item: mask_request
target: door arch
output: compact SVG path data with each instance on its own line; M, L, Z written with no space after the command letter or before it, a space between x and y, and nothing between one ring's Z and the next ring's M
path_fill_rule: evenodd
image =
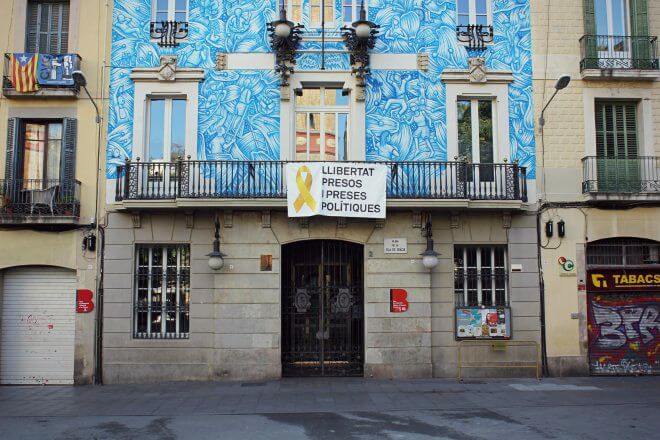
M364 360L364 268L363 245L335 240L309 240L282 245L282 366L283 376L362 376Z

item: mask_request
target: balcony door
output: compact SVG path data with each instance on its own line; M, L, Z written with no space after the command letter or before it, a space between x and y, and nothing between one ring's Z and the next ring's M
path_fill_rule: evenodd
M630 27L630 10L628 0L595 0L595 11L598 57L601 63L600 68L631 68L632 59L631 54Z
M474 166L469 165L464 175L458 180L467 180L468 191L472 194L482 194L490 191L496 179L494 165L495 160L494 131L494 118L495 104L493 100L482 98L459 98L457 102L458 132L458 154L460 160L465 160L469 164L474 164Z
M637 102L631 101L596 101L595 108L597 165L598 188L600 192L638 192L641 187L641 172L638 154L637 113Z
M326 87L306 88L297 91L295 103L295 161L342 161L346 160L349 145L350 105L349 97L344 95L341 88Z
M61 164L61 157L63 134L63 121L48 122L26 121L24 125L23 137L22 170L21 188L25 190L46 189L59 183Z

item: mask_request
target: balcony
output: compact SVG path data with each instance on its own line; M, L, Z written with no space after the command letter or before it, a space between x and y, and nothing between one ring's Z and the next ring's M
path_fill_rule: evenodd
M80 214L80 189L81 185L79 181L20 179L13 180L0 180L0 225L56 225L77 224Z
M116 199L120 208L165 208L215 206L256 207L286 207L285 161L206 161L182 160L168 163L130 162L117 168ZM469 207L479 205L484 208L520 208L527 200L526 169L515 164L470 164L463 162L380 162L388 167L387 189L388 207L441 206Z
M179 40L187 38L189 31L188 22L169 21L150 22L150 37L154 40L156 40L158 45L162 47L175 47L179 45Z
M71 73L80 69L81 57L76 54L63 54L59 55L43 54L38 54L37 62L35 68L36 76L35 80L38 86L37 91L21 91L21 87L17 87L14 83L11 55L11 53L5 53L4 62L4 68L2 81L3 93L6 98L35 98L33 97L61 99L64 98L77 98L79 91L79 87L75 86Z
M585 35L580 39L581 51L581 61L580 66L582 79L589 80L608 80L618 78L629 80L657 80L660 76L660 66L658 61L657 44L657 37L651 36L638 37L631 36Z
M660 157L614 158L592 157L583 157L583 193L589 195L592 201L660 201Z

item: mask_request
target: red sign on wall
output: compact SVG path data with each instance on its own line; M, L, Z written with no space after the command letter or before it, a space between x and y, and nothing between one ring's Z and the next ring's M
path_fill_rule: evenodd
M400 313L405 312L409 309L409 304L407 300L407 291L403 289L390 289L390 311L393 313Z
M77 290L77 313L88 313L94 311L93 295L93 291L85 289L80 289L82 290Z

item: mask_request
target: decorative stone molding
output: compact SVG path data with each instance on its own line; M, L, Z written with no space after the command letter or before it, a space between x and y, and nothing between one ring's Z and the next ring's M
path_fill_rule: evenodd
M291 99L291 91L290 86L282 86L280 87L281 101L290 101Z
M504 229L510 229L512 224L512 217L510 212L504 212L502 216L502 225Z
M377 219L375 224L375 228L377 229L381 229L384 228L385 224L385 220L381 219Z
M337 228L342 229L346 228L347 226L347 219L344 217L338 217L337 220Z
M177 57L170 55L164 55L160 57L160 66L151 68L134 68L130 76L133 81L157 81L162 82L185 81L203 81L205 77L204 69L198 68L179 68L177 62Z
M141 228L141 216L140 212L134 212L132 213L131 214L131 218L133 226L133 228L137 229Z
M355 89L355 100L359 102L364 102L366 99L365 87L363 86L357 85Z
M233 226L233 211L229 210L225 210L224 213L223 218L224 216L224 221L223 223L225 228L232 228Z
M491 83L496 84L511 83L515 80L512 71L489 71L485 65L485 59L481 57L468 58L468 70L456 69L446 69L441 76L441 80L445 83L463 83L480 84Z
M194 212L188 211L184 213L185 217L185 224L187 229L193 229L194 227Z
M430 62L429 61L429 55L426 53L420 53L418 54L417 55L417 66L418 70L425 72L427 72L428 71Z
M307 217L303 217L299 218L299 225L301 229L308 229L309 227L309 218Z
M271 214L270 210L263 210L261 214L261 224L262 228L270 228L271 226Z
M458 229L460 226L460 214L457 212L452 212L450 215L450 228L453 229Z
M225 53L217 53L216 55L215 64L215 68L220 71L223 70L227 70L228 66L228 55Z

